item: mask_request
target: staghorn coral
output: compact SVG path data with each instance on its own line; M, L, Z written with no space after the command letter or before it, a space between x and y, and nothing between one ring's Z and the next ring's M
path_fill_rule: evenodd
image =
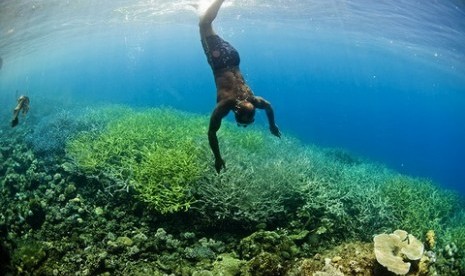
M211 163L211 154L205 139L207 118L193 116L170 109L154 109L141 112L129 112L124 116L110 122L103 132L97 135L87 132L79 135L67 145L67 154L72 157L83 172L92 175L103 175L117 182L117 187L109 187L113 191L129 187L136 191L137 197L161 213L170 213L189 209L192 205L198 214L205 215L204 220L210 222L220 219L251 223L276 221L284 218L289 212L285 207L286 203L299 204L299 192L296 187L301 184L302 173L294 173L287 166L293 155L288 154L283 158L270 158L275 146L263 132L253 131L244 136L226 124L221 137L227 136L224 147L225 155L229 163L227 172L218 177L212 173ZM301 170L301 166L295 166L296 170Z
M196 147L185 143L185 145L180 145L175 149L170 149L156 148L152 149L148 148L143 160L139 163L134 171L134 188L138 193L138 197L162 213L170 213L189 209L190 206L194 199L189 194L191 185L201 177L202 166L198 163L195 157Z
M206 166L204 160L200 159L201 146L196 141L196 137L202 128L192 120L187 121L186 115L168 110L155 109L140 113L130 112L110 122L103 132L97 134L85 132L68 143L67 151L81 169L87 173L96 175L102 173L119 184L119 188L130 187L136 191L136 196L160 213L170 213L188 209L192 200L189 186L199 179Z
M465 248L465 214L464 209L457 211L455 215L451 217L444 231L443 237L437 237L437 243L435 247L435 252L437 252L437 263L434 265L439 275L465 275L465 252L462 250L458 250Z
M281 147L276 147L276 141L272 141L273 137L268 137L261 133L256 133L252 130L250 135L257 136L258 140L265 141L258 146L256 151L251 151L242 145L240 138L241 134L225 129L222 135L227 137L224 147L227 170L219 176L211 174L201 179L200 184L195 186L195 193L197 200L194 206L202 216L207 224L234 224L254 226L264 223L268 225L279 224L289 219L296 208L302 204L301 187L305 178L303 168L297 164L298 160L293 160L293 148L284 145L289 141L285 138Z
M413 234L417 236L423 236L427 231L432 230L439 234L442 232L442 225L453 215L455 211L460 209L460 201L457 195L447 190L441 190L430 181L393 174L380 189L380 194L392 208L392 212L396 219L396 227L402 229L407 229Z
M390 175L389 171L380 166L364 163L352 163L348 164L334 161L332 156L329 157L316 149L310 149L307 155L309 159L309 174L306 181L305 192L305 203L299 211L299 217L309 229L323 237L329 237L342 240L352 238L367 240L371 237L371 233L393 227L396 221L395 216L391 211L389 205L380 194L380 188Z
M120 190L135 190L138 198L161 213L170 213L190 209L202 218L205 225L237 224L241 227L253 228L265 222L265 227L284 225L292 220L300 220L305 228L331 240L353 238L369 240L371 233L393 230L398 227L404 227L416 234L431 229L439 228L443 220L457 204L454 197L440 192L426 181L401 177L381 166L365 163L346 154L336 154L309 146L303 147L297 140L290 138L275 139L266 131L256 127L244 132L225 121L219 135L227 169L218 176L212 171L211 156L205 136L208 119L170 109L152 109L140 112L122 108L123 112L113 111L108 107L104 114L116 114L105 118L108 125L98 127L105 130L99 132L85 131L74 138L67 146L67 152L85 174L112 179L105 187L110 194ZM430 197L432 204L428 205L417 198ZM92 117L98 118L98 111L94 111ZM412 190L417 183L422 189Z

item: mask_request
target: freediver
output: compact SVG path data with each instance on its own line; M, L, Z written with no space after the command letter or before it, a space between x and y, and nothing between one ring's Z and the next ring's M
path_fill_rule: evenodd
M11 122L11 126L14 127L19 123L18 116L21 110L22 110L22 114L24 115L29 111L29 107L30 101L28 97L23 95L19 97L17 101L18 103L13 112L13 118Z
M252 91L246 83L239 69L240 59L239 54L235 48L216 34L212 27L212 23L216 17L221 6L224 0L215 0L207 10L204 15L200 17L199 26L202 45L207 58L208 62L212 69L217 90L217 103L211 115L208 133L208 137L210 146L215 158L215 168L218 173L225 167L225 163L221 156L217 136L216 134L220 127L223 118L232 110L234 113L237 125L245 127L254 122L255 109L265 109L271 133L279 138L281 134L275 122L273 110L270 103L263 98L254 95Z

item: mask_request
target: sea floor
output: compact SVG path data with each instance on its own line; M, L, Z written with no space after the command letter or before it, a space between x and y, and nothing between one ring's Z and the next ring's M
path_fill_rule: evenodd
M207 117L167 108L138 110L125 106L96 106L78 111L52 110L20 119L20 124L14 128L6 126L1 129L0 152L0 275L393 275L375 252L374 236L402 229L410 233L409 239L418 239L423 248L418 259L411 259L405 254L398 254L399 265L409 264L408 275L465 275L465 269L465 227L464 202L461 196L445 190L427 180L402 175L339 149L325 149L303 144L293 137L276 138L260 127L244 131L226 122L218 134L227 169L218 175L215 171L206 136ZM381 246L402 250L404 241Z

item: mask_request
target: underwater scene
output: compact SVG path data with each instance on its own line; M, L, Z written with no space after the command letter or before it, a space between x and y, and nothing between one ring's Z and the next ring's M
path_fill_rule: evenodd
M0 275L192 275L199 276L270 275L334 276L347 275L465 275L465 2L460 0L429 1L309 0L100 0L4 0L0 2Z

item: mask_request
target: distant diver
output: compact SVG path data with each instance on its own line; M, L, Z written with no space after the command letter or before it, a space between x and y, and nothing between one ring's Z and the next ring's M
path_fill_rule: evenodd
M13 112L13 118L11 122L11 126L14 127L19 124L18 116L21 110L22 110L22 114L24 115L29 111L29 107L30 101L28 97L23 95L19 97L17 101L18 103Z
M2 68L3 62L3 60L0 56L0 70Z
M270 103L261 97L255 96L252 91L246 83L239 69L240 59L239 54L235 48L216 34L212 27L212 23L216 17L221 6L224 0L215 0L200 19L199 23L201 42L209 64L212 68L217 90L217 103L215 108L211 115L208 136L210 146L215 158L215 168L218 173L225 167L225 163L221 156L216 132L220 129L222 119L232 110L234 112L237 125L245 127L254 122L255 109L265 109L271 133L279 138L281 134L274 120L274 113Z

